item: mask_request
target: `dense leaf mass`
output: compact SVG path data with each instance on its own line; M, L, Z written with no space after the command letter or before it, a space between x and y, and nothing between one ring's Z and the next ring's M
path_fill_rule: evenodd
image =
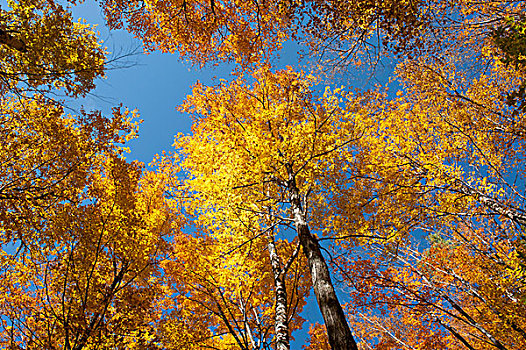
M304 350L486 349L519 350L526 348L526 212L525 1L420 0L416 1L328 0L292 1L183 0L99 1L111 29L125 28L143 41L145 50L174 53L200 67L225 61L234 64L234 77L209 87L198 83L179 109L193 117L191 134L177 134L172 150L155 157L149 168L123 158L125 141L137 136L137 113L118 106L109 117L96 110L70 114L56 95L83 96L95 87L95 79L104 76L105 50L90 26L72 21L71 2L19 0L0 10L0 342L7 349L197 349L290 350L295 335L309 333ZM394 65L389 84L362 92L327 78L370 72L386 61ZM298 42L317 68L310 71L274 65L286 41ZM318 306L323 320L304 320L303 309Z

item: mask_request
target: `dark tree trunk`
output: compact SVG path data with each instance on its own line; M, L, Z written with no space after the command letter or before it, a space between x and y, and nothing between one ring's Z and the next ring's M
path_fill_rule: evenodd
M295 227L304 253L308 261L314 290L320 310L324 319L330 345L333 350L357 350L357 346L345 317L343 310L339 302L332 283L329 270L326 262L321 252L320 246L317 239L312 235L306 222L305 215L302 209L301 201L298 189L293 178L289 180L289 192Z

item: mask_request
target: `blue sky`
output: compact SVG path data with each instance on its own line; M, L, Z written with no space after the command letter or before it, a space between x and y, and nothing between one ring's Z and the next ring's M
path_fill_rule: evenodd
M86 19L88 23L96 24L101 38L108 49L110 59L135 52L132 56L122 58L111 64L106 74L108 78L97 81L97 88L88 96L79 102L88 110L95 109L101 110L106 113L110 113L111 108L121 103L130 109L138 109L140 116L143 121L139 131L139 138L130 142L131 153L127 158L141 161L147 164L151 161L154 155L164 150L169 150L173 142L174 135L180 132L190 132L190 118L186 115L179 112L175 109L191 92L191 88L198 80L206 84L212 84L214 76L221 77L228 76L230 69L224 68L198 70L180 61L177 55L156 53L146 54L142 53L141 42L127 32L122 30L110 32L104 24L100 7L95 2L89 1L73 8L74 16Z
M88 1L73 8L74 17L86 19L87 23L96 24L102 40L110 52L109 59L133 52L137 54L115 61L107 72L107 79L97 81L97 87L89 96L73 105L82 104L86 110L97 109L107 113L111 113L111 108L121 103L130 109L138 109L143 122L139 130L139 138L128 143L132 152L126 157L131 160L139 160L147 164L153 159L154 155L171 148L175 135L180 132L186 133L190 131L190 118L176 109L191 92L192 86L198 81L207 85L214 85L220 78L229 79L232 66L224 64L216 67L200 69L180 60L178 54L164 54L157 52L146 54L142 52L141 42L124 30L110 31L104 24L101 8L94 1ZM280 64L284 66L297 63L297 48L289 44L281 55Z

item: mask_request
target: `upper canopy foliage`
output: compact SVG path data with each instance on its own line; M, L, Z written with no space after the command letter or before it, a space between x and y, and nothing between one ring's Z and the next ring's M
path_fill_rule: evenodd
M136 134L135 113L117 107L109 118L96 111L68 115L52 93L81 96L93 89L95 78L104 76L105 52L90 26L73 22L69 7L52 1L21 0L0 11L0 242L0 342L5 348L32 349L136 348L141 349L289 349L292 332L306 327L300 314L312 289L326 325L311 327L309 349L522 349L526 347L525 159L524 76L524 1L388 1L354 0L270 1L188 0L100 1L111 28L126 28L142 40L147 50L171 51L200 66L226 61L236 64L237 78L209 88L198 83L180 108L194 117L191 135L177 135L173 153L156 158L153 172L123 158L121 144ZM322 80L311 74L271 66L287 39L300 42L327 72L355 71L387 59L394 61L397 92L381 87L365 92L334 86L322 88Z

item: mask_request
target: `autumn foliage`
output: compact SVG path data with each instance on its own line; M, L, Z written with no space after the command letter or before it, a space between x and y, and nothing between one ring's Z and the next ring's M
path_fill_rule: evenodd
M211 87L198 83L179 109L193 117L191 134L176 134L173 148L156 157L149 167L124 159L126 141L137 136L137 112L118 106L107 116L98 111L71 112L57 96L80 97L94 88L96 78L103 77L107 53L91 26L73 20L70 7L76 2L8 1L9 8L0 10L0 297L0 345L7 349L292 349L419 349L517 350L526 348L525 134L525 23L524 1L351 1L111 0L99 1L111 29L125 28L143 41L145 50L173 53L201 67L227 61L234 65L235 75ZM312 69L274 66L286 41L299 42ZM371 76L386 62L395 66L386 83L360 90L344 85L350 74ZM305 319L305 308L320 309L321 320ZM293 337L308 333L308 343L297 345Z

